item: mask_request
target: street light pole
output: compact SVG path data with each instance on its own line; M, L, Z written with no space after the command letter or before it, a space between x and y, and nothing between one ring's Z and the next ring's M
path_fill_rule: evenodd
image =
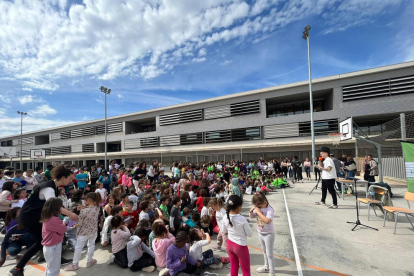
M304 28L303 37L307 42L308 56L309 80L309 87L310 107L311 127L312 150L312 163L311 161L312 166L314 166L315 158L315 145L314 128L313 107L312 83L311 64L310 48L309 31L312 28L308 25Z
M107 89L106 87L101 86L100 89L105 95L105 127L104 125L105 133L105 170L107 170L108 169L107 164L107 95L109 95L111 91L111 89Z
M22 153L22 131L23 119L23 115L27 115L27 113L25 112L17 111L17 113L21 115L21 127L20 144L20 170L23 170Z

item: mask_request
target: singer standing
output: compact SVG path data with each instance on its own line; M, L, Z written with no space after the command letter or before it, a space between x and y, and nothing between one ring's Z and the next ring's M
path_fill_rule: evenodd
M320 149L320 156L324 159L323 163L319 161L318 167L320 171L321 169L322 175L322 197L321 201L315 203L318 205L325 205L325 201L327 194L327 190L331 194L333 202L334 203L327 208L336 209L338 208L337 201L337 196L335 190L335 181L337 176L335 166L333 160L329 157L330 151L329 147L321 146Z

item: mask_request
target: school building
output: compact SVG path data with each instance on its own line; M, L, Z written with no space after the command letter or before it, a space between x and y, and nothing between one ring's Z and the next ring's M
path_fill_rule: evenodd
M307 157L311 157L311 134L309 88L307 80L294 83L249 91L111 117L107 121L107 150L108 160L116 159L118 163L128 164L138 161L149 161L157 159L167 168L175 160L195 162L212 161L227 161L232 159L255 160L261 158L276 158L280 159L297 155L302 160ZM327 134L338 132L338 122L352 116L354 121L368 133L378 131L378 126L386 121L399 117L401 113L414 113L414 61L397 64L315 79L312 82L316 146L332 144ZM60 163L73 164L80 166L89 166L97 162L104 164L104 118L38 131L23 133L22 142L19 135L0 138L1 147L16 147L18 152L23 158L23 169ZM331 147L335 155L355 156L355 139ZM12 159L0 158L0 168L11 165L19 169L19 157ZM46 158L34 160L30 159L30 150L42 149L46 150ZM20 142L23 148L20 154Z

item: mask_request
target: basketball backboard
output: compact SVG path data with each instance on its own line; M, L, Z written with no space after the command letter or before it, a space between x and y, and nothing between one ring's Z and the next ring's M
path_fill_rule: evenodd
M17 157L17 154L16 147L0 147L0 157L10 158L15 157Z
M30 150L30 158L33 159L42 159L46 157L46 155L45 150L38 149L40 150Z
M340 140L341 141L345 141L353 138L353 122L352 117L351 117L344 120L339 123L339 132L341 133Z

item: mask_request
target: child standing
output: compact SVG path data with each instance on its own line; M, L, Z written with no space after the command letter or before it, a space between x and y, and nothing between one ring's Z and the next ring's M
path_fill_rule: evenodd
M243 276L251 276L250 267L250 256L249 251L247 245L247 237L251 237L253 233L246 218L240 214L242 207L243 200L239 196L235 195L231 195L228 199L227 204L227 217L224 218L223 223L223 233L228 233L227 249L230 259L231 267L230 276L238 276L239 265L241 265Z
M65 192L65 188L61 187L59 188L58 189L58 197L62 200L63 206L63 207L67 209L69 208L68 203L68 199Z
M181 202L181 198L178 196L176 196L172 201L173 206L171 210L170 221L170 229L171 233L176 234L180 226L181 222L180 208Z
M77 233L77 241L74 255L73 262L63 269L66 271L73 271L79 269L79 261L81 257L82 250L86 242L88 247L87 258L87 262L86 267L90 268L89 267L96 263L96 259L93 259L94 250L95 246L95 241L97 237L97 232L99 212L100 210L99 205L101 201L100 194L93 192L91 192L85 195L85 207L81 206L78 207L80 210Z
M264 256L264 266L257 269L257 272L262 273L269 273L269 276L275 276L273 250L275 237L275 233L273 223L274 210L269 204L265 195L260 193L253 196L252 202L254 206L250 210L250 218L257 218L257 229L259 234L259 238L263 252Z
M53 197L47 200L42 210L41 218L42 226L42 241L44 257L47 263L46 276L59 276L61 261L62 243L66 227L60 219L59 217L60 213L60 209L63 207L62 201L58 198Z
M223 233L223 220L226 215L226 211L223 207L223 204L220 198L211 198L210 203L211 206L216 213L216 217L217 223L219 227L219 232L217 238L217 245L213 247L213 250L217 250L218 251L222 250L222 246L223 244L226 248L228 236L227 238L227 233ZM227 251L224 247L222 251Z

